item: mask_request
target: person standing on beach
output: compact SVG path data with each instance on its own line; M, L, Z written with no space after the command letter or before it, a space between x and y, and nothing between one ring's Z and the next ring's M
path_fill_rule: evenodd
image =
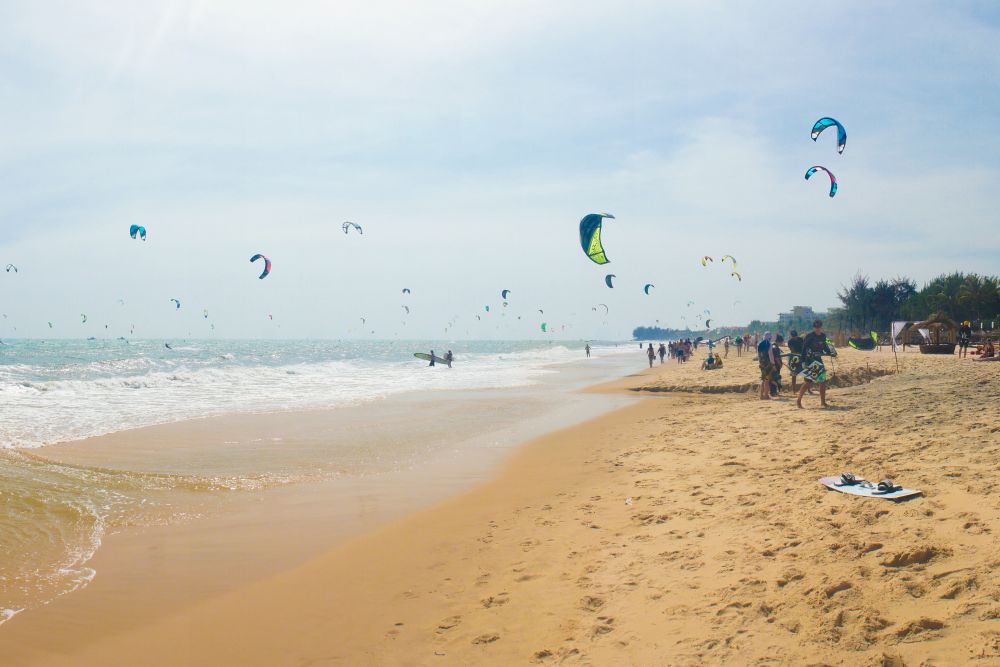
M724 351L724 358L728 358L729 347L730 347L729 337L724 338L724 345L723 343Z
M797 407L802 408L801 400L806 392L811 389L814 383L818 384L821 403L822 408L828 407L826 400L826 370L821 356L832 356L836 353L830 348L822 328L822 321L817 319L813 323L813 330L803 338L803 349L802 358L804 383L797 394Z
M803 349L803 339L799 335L797 331L793 329L790 337L787 343L789 351L792 355L789 358L788 366L791 377L791 388L794 393L797 388L797 376L802 370L801 356Z
M760 400L770 400L770 386L772 379L774 365L772 356L773 352L771 341L771 332L766 332L763 339L757 346L758 359L761 375L761 382L759 396Z
M742 336L737 336L735 342L736 347L737 351L737 356L740 357L742 356L743 340Z
M591 348L588 342L585 346L585 351L587 359L588 358L590 358L591 354Z
M773 371L770 387L770 394L773 398L779 395L781 386L782 353L781 346L784 342L783 335L779 333L775 335L772 347Z
M652 345L650 342L647 349L647 355L650 368L654 367L653 366L656 354Z
M968 348L971 342L972 332L970 322L967 320L963 322L958 331L958 342L959 358L967 357L968 352Z
M452 364L454 357L454 356L451 350L448 350L445 359L449 368L452 368Z
M661 366L662 365L667 352L665 345L661 342L657 351L659 358Z

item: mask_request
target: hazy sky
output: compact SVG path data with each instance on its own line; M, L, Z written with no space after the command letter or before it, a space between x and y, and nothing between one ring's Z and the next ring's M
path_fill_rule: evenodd
M0 337L126 335L134 323L136 336L368 337L442 337L445 324L457 316L450 337L538 337L538 322L569 326L563 337L625 337L636 324L680 324L708 307L717 325L771 317L793 305L833 306L837 288L859 270L876 278L905 274L921 282L947 270L1000 272L997 205L1000 99L1000 15L995 3L607 2L450 2L304 1L0 2L0 264L15 263L20 273L0 272ZM596 210L614 213L603 238L612 263L602 268L587 261L577 242L580 217ZM810 125L828 114L847 126L848 148L838 156L832 131L811 142ZM802 177L811 164L827 165L841 181L837 197L827 197L828 181ZM718 265L702 269L698 257L736 255L743 283ZM248 258L259 251L274 260L273 274L263 281ZM132 222L148 227L147 243L128 238ZM341 233L344 219L364 225L363 237ZM590 309L598 301L610 305L608 325ZM502 288L513 290L509 308L499 305ZM614 291L603 286L608 271L618 276ZM640 290L647 281L657 285L649 298Z

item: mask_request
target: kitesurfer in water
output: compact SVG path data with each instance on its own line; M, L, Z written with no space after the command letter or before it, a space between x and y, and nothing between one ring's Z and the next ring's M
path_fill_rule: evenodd
M826 336L822 328L822 321L817 319L813 323L813 330L803 338L803 349L802 358L804 383L797 394L797 407L802 408L801 400L803 396L816 382L819 386L819 391L822 408L828 407L826 400L826 370L822 360L822 355L831 355L832 351L826 341Z
M430 353L430 359L429 366L431 367L435 366L435 354L433 350L431 350Z

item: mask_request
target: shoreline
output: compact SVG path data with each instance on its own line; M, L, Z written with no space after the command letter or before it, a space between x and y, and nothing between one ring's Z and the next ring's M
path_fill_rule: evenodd
M626 357L612 354L601 360L560 363L536 386L495 389L455 390L402 394L361 405L339 408L214 416L151 426L11 453L41 465L82 472L155 478L177 488L142 491L142 503L169 507L173 513L110 530L87 565L99 573L90 585L13 615L18 620L0 629L0 657L10 630L40 612L50 618L39 623L58 627L75 621L79 596L123 597L145 577L172 582L151 587L159 603L136 611L126 622L147 621L171 610L291 568L352 538L414 511L456 496L495 474L504 459L525 441L580 420L579 412L598 414L611 408L578 391L594 380L617 375ZM316 466L332 457L350 465L336 447L359 449L365 442L374 449L403 437L419 459L383 452L387 460L369 462L361 457L348 470L322 470ZM156 564L133 565L147 550L157 554Z
M837 663L919 664L923 659L986 665L1000 656L1000 589L992 575L990 548L1000 524L995 457L1000 451L1000 420L973 418L974 405L937 404L936 396L959 398L1000 386L989 365L916 358L900 375L866 379L832 392L833 410L796 411L786 396L762 405L739 393L643 392L644 400L518 446L493 478L460 495L355 537L302 565L165 614L149 623L129 624L126 599L100 601L99 634L88 634L92 620L42 641L53 628L27 616L0 632L0 655L17 642L23 664L106 664L108 657L147 664L520 664L556 661L602 664L720 664L775 660L798 665L837 650ZM816 478L845 470L887 476L925 491L925 497L906 503L864 501L819 489ZM708 380L689 367L644 371L590 391L622 390L642 386L683 386ZM858 353L843 355L844 370L886 360ZM735 372L751 371L750 362L729 359Z

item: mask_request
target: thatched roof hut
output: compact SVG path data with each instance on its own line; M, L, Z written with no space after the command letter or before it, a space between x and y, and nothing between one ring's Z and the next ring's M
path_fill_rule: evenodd
M954 353L959 325L952 319L938 312L925 320L907 326L902 332L904 340L908 339L911 333L923 329L929 331L929 338L920 347L922 353L938 353L949 354Z

